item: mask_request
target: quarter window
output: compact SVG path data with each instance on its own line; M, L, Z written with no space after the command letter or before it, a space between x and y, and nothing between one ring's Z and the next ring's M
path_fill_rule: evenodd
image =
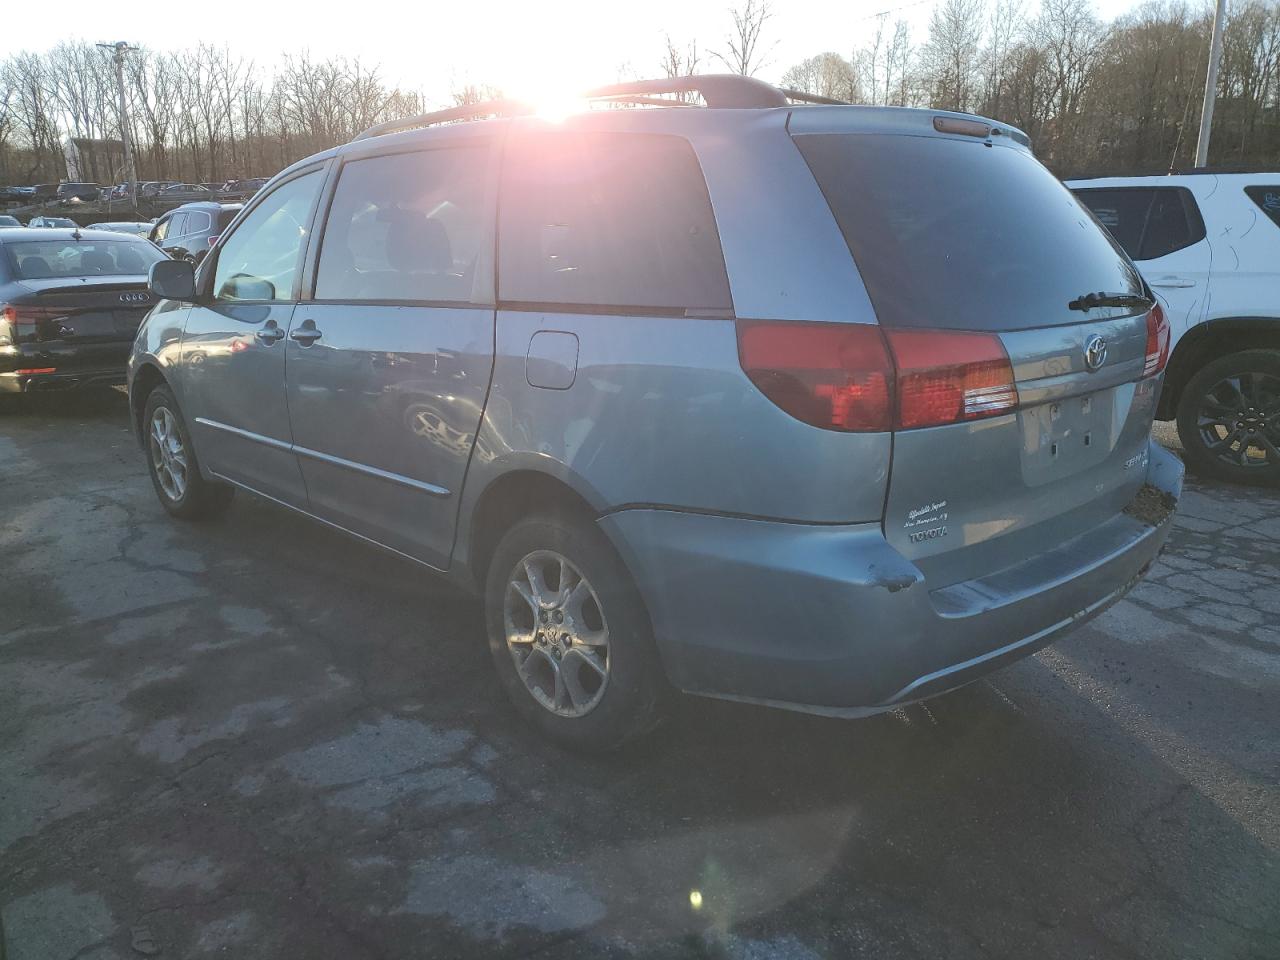
M316 300L356 301L465 302L470 300L477 262L489 231L486 221L484 187L486 148L465 147L396 154L352 161L344 165L325 226L315 289Z
M507 151L501 194L499 270L500 296L506 302L644 310L725 310L732 306L720 243L705 182L691 144L679 137L635 134L536 133L513 142Z
M292 299L313 207L321 182L320 172L316 170L290 180L278 187L250 212L223 244L216 264L213 281L214 297L220 300L239 301L245 300L267 301Z
M1133 260L1142 261L1156 259L1197 243L1206 236L1204 224L1193 196L1186 188L1120 188L1084 189L1076 191L1079 198L1108 229Z
M1253 186L1245 187L1245 193L1276 225L1280 227L1280 184L1274 185Z

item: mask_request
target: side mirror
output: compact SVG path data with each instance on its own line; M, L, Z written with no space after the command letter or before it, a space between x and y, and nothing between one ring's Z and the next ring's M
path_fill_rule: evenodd
M193 303L195 299L195 282L193 265L185 261L171 260L163 260L155 263L150 267L148 278L148 289L159 298Z

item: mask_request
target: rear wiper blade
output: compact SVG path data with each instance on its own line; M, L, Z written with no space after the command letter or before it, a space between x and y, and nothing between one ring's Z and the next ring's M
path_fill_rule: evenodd
M1154 300L1144 296L1128 294L1099 292L1088 293L1068 303L1068 309L1086 311L1096 307L1134 307L1149 309L1154 305Z

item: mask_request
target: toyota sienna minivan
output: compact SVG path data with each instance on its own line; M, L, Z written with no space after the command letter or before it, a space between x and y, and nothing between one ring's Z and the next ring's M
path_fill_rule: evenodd
M140 330L130 362L130 402L159 501L174 517L196 520L225 510L236 488L265 497L448 576L481 592L496 673L519 711L553 740L586 748L610 748L657 725L673 690L844 717L868 715L952 689L1035 650L1115 602L1144 574L1164 544L1183 469L1149 437L1168 348L1168 327L1134 266L1084 207L1033 157L1023 133L987 119L938 111L816 104L745 77L697 77L604 87L579 115L553 120L503 101L388 123L286 169L252 198L199 268L171 260L152 267L151 289L163 298ZM701 94L703 108L659 105L672 92Z

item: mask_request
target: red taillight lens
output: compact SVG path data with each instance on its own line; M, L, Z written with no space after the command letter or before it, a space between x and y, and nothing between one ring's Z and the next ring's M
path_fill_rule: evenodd
M741 322L738 326L739 357L743 370L761 392L791 416L817 427L850 432L891 430L893 367L878 326L837 323Z
M1165 367L1168 359L1170 346L1170 328L1160 304L1155 304L1146 316L1147 336L1143 374L1144 378L1159 374Z
M886 334L897 368L898 397L897 426L902 429L932 426L991 417L1012 411L1017 407L1017 392L1011 364L1000 340L995 334L928 330L889 330Z
M220 236L214 235L209 237L208 238L208 245L211 249L215 245Z
M21 339L29 338L35 335L36 326L40 321L58 317L60 311L23 305L5 304L0 310L0 345L15 344Z

